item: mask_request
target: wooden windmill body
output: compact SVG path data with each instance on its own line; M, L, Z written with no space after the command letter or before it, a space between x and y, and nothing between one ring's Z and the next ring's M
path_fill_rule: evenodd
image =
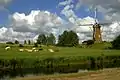
M102 41L101 28L101 26L97 23L95 23L93 26L93 41L97 43L103 42Z

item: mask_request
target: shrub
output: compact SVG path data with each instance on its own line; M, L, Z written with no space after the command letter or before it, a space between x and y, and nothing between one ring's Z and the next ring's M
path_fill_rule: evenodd
M94 44L94 41L92 40L88 40L81 43L84 44L88 46Z
M19 44L19 47L25 47L21 44Z
M15 40L14 44L15 42L15 44L19 44L19 41Z
M6 44L15 44L12 42L6 42Z
M43 50L41 47L39 50Z
M116 49L120 49L120 35L114 39L111 43L112 43L112 48Z
M38 44L36 43L35 42L33 47L38 47Z

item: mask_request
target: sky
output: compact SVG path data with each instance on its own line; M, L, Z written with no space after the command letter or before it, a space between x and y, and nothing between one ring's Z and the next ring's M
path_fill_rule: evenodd
M38 34L42 34L43 33L47 35L48 35L51 33L53 33L56 37L60 34L65 30L72 30L76 32L78 34L80 41L89 40L87 39L92 39L92 32L89 28L93 26L82 26L80 25L89 24L94 24L95 18L94 20L95 10L97 7L97 21L100 23L110 22L110 25L104 25L102 28L102 34L103 40L112 40L118 35L119 35L120 30L119 28L120 18L119 13L120 15L120 9L119 11L120 5L119 6L120 0L0 0L0 40L1 42L10 41L17 40L15 39L22 41L27 39L28 40L29 39L34 41L37 38Z
M10 4L5 7L9 10L1 10L0 13L0 17L3 19L0 19L0 24L2 25L7 24L8 20L8 15L10 14L14 14L15 12L24 13L27 15L32 11L30 10L35 10L48 11L52 13L56 13L57 14L63 18L65 19L64 15L62 15L60 14L61 10L63 7L62 5L62 7L58 7L58 4L63 1L65 0L13 0L13 1L9 3ZM87 16L91 16L95 15L92 13L94 12L86 11L87 7L85 6L83 6L77 10L75 9L73 9L75 12L77 16L82 18ZM73 0L73 3L74 5L77 4L78 1L77 0ZM101 17L97 17L100 19L101 19Z

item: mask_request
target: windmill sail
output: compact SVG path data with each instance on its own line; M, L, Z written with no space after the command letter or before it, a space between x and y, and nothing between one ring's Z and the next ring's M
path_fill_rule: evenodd
M97 19L96 21L97 17L97 8L95 8L95 16L94 14L95 23L97 23Z

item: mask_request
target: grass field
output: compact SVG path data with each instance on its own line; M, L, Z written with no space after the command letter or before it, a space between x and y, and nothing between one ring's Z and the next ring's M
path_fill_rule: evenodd
M37 57L43 59L41 58L56 57L63 57L78 56L98 56L102 54L107 55L120 55L120 50L107 50L103 49L107 46L111 46L108 44L96 44L94 45L90 48L83 48L67 47L55 47L51 46L47 47L45 46L41 47L43 48L43 50L38 52L34 52L30 53L25 51L26 52L21 52L19 51L20 47L19 49L18 45L11 45L12 49L11 47L11 50L6 51L5 48L5 44L0 44L0 59L4 59L19 58L33 58ZM47 49L51 48L54 50L54 49L58 49L59 50L58 52L54 52L52 53L47 50ZM26 48L30 49L33 47L31 46L27 46L22 48Z
M22 78L10 79L13 80L120 80L120 69L119 68L116 68L112 69L105 69L101 71L93 71L80 73L76 73L64 74L56 75L55 73L55 75L41 76L30 76Z
M0 44L0 59L4 59L9 60L7 59L18 58L16 59L23 58L30 58L27 60L31 59L30 60L37 58L36 57L40 59L49 58L66 57L64 58L69 57L67 58L71 57L74 58L72 57L87 56L100 56L102 54L110 56L111 55L119 55L120 57L120 50L114 50L106 49L104 48L112 46L108 43L99 43L101 44L96 44L92 45L92 47L85 48L75 47L63 47L47 46L42 46L43 50L42 50L38 52L32 52L30 53L26 51L20 52L19 49L22 49L17 45L8 45L11 46L11 49L7 51L5 49L6 44ZM117 78L119 77L115 75L120 75L120 69L118 70L112 70L113 72L109 74L110 73L106 71L104 72L92 72L80 74L78 73L72 74L58 75L54 77L54 75L48 76L43 76L41 79L41 76L36 76L24 78L15 79L18 80L111 80L115 79L116 80L120 80L120 78ZM25 45L25 46L21 48L25 49L32 49L32 46L34 45ZM52 53L47 50L49 49L58 50L58 52L54 52ZM119 74L115 72L119 71ZM113 78L109 76L113 76L115 78ZM97 76L90 76L93 75L92 74ZM40 48L39 46L38 49ZM76 62L75 60L74 63ZM48 78L49 77L51 78ZM108 79L105 79L106 78Z

